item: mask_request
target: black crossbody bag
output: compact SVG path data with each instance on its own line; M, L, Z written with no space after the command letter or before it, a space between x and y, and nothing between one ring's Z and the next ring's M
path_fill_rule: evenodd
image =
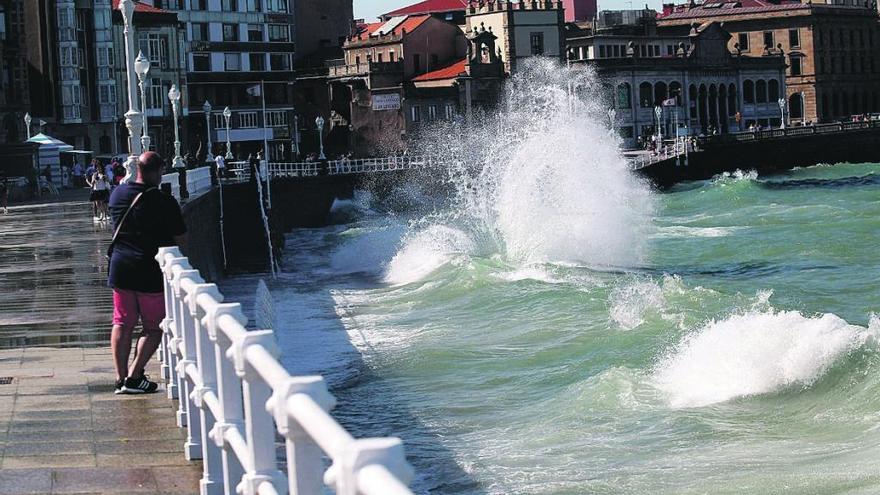
M109 270L109 261L112 256L113 249L118 236L127 217L133 208L144 194L153 190L157 190L157 187L150 187L137 195L127 209L119 222L106 252L106 257L108 261L108 272Z

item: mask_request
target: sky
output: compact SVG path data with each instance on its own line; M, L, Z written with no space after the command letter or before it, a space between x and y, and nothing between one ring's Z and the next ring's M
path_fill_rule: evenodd
M379 15L410 4L416 3L421 0L353 0L354 12L354 18L362 18L369 22L375 22ZM598 0L599 10L608 9L612 10L623 9L636 9L644 7L645 0L602 0ZM653 0L647 3L650 8L661 9L662 0ZM680 0L675 3L682 3Z

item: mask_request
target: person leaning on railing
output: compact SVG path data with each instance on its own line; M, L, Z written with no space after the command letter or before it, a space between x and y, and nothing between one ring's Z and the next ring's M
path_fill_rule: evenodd
M111 344L116 372L115 394L139 394L156 392L158 384L149 380L144 373L144 368L159 346L162 336L160 324L165 317L165 304L163 292L163 275L156 259L159 247L185 244L186 228L179 205L175 199L159 190L165 167L163 159L156 152L145 152L138 158L136 182L119 185L112 193L109 206L114 226L114 235L108 248L109 264L108 284L113 290L114 311ZM133 362L129 365L133 330L140 318L143 329L138 341Z

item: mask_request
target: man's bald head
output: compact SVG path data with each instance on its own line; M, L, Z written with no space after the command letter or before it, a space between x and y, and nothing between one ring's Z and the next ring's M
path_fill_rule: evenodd
M147 151L140 155L137 162L138 182L142 182L151 185L158 185L161 181L161 177L164 167L164 161L158 153L151 151Z

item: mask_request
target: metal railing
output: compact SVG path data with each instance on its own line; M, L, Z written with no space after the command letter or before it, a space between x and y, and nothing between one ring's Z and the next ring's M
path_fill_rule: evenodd
M287 493L299 495L322 493L322 482L340 495L410 495L407 485L414 472L405 459L402 442L397 438L355 439L327 413L336 403L321 376L290 376L278 360L279 351L272 330L246 330L247 319L238 303L227 303L215 284L206 283L176 247L160 248L156 258L163 272L166 316L162 323L163 337L160 349L161 371L169 398L179 398L178 425L186 428L185 454L187 459L203 459L203 473L200 485L202 494L274 495ZM275 445L276 435L284 439L286 450L286 473L279 470ZM323 457L328 457L332 465L324 472Z
M416 169L429 165L430 161L420 157L391 156L393 157L358 159L349 159L333 160L325 162L275 162L269 163L270 174L274 177L300 177L324 175L340 175L399 171Z
M665 146L657 153L645 153L629 159L629 164L632 170L637 170L659 162L685 155L689 151L693 151L693 149L687 147L691 145L681 140L676 140L674 144Z

